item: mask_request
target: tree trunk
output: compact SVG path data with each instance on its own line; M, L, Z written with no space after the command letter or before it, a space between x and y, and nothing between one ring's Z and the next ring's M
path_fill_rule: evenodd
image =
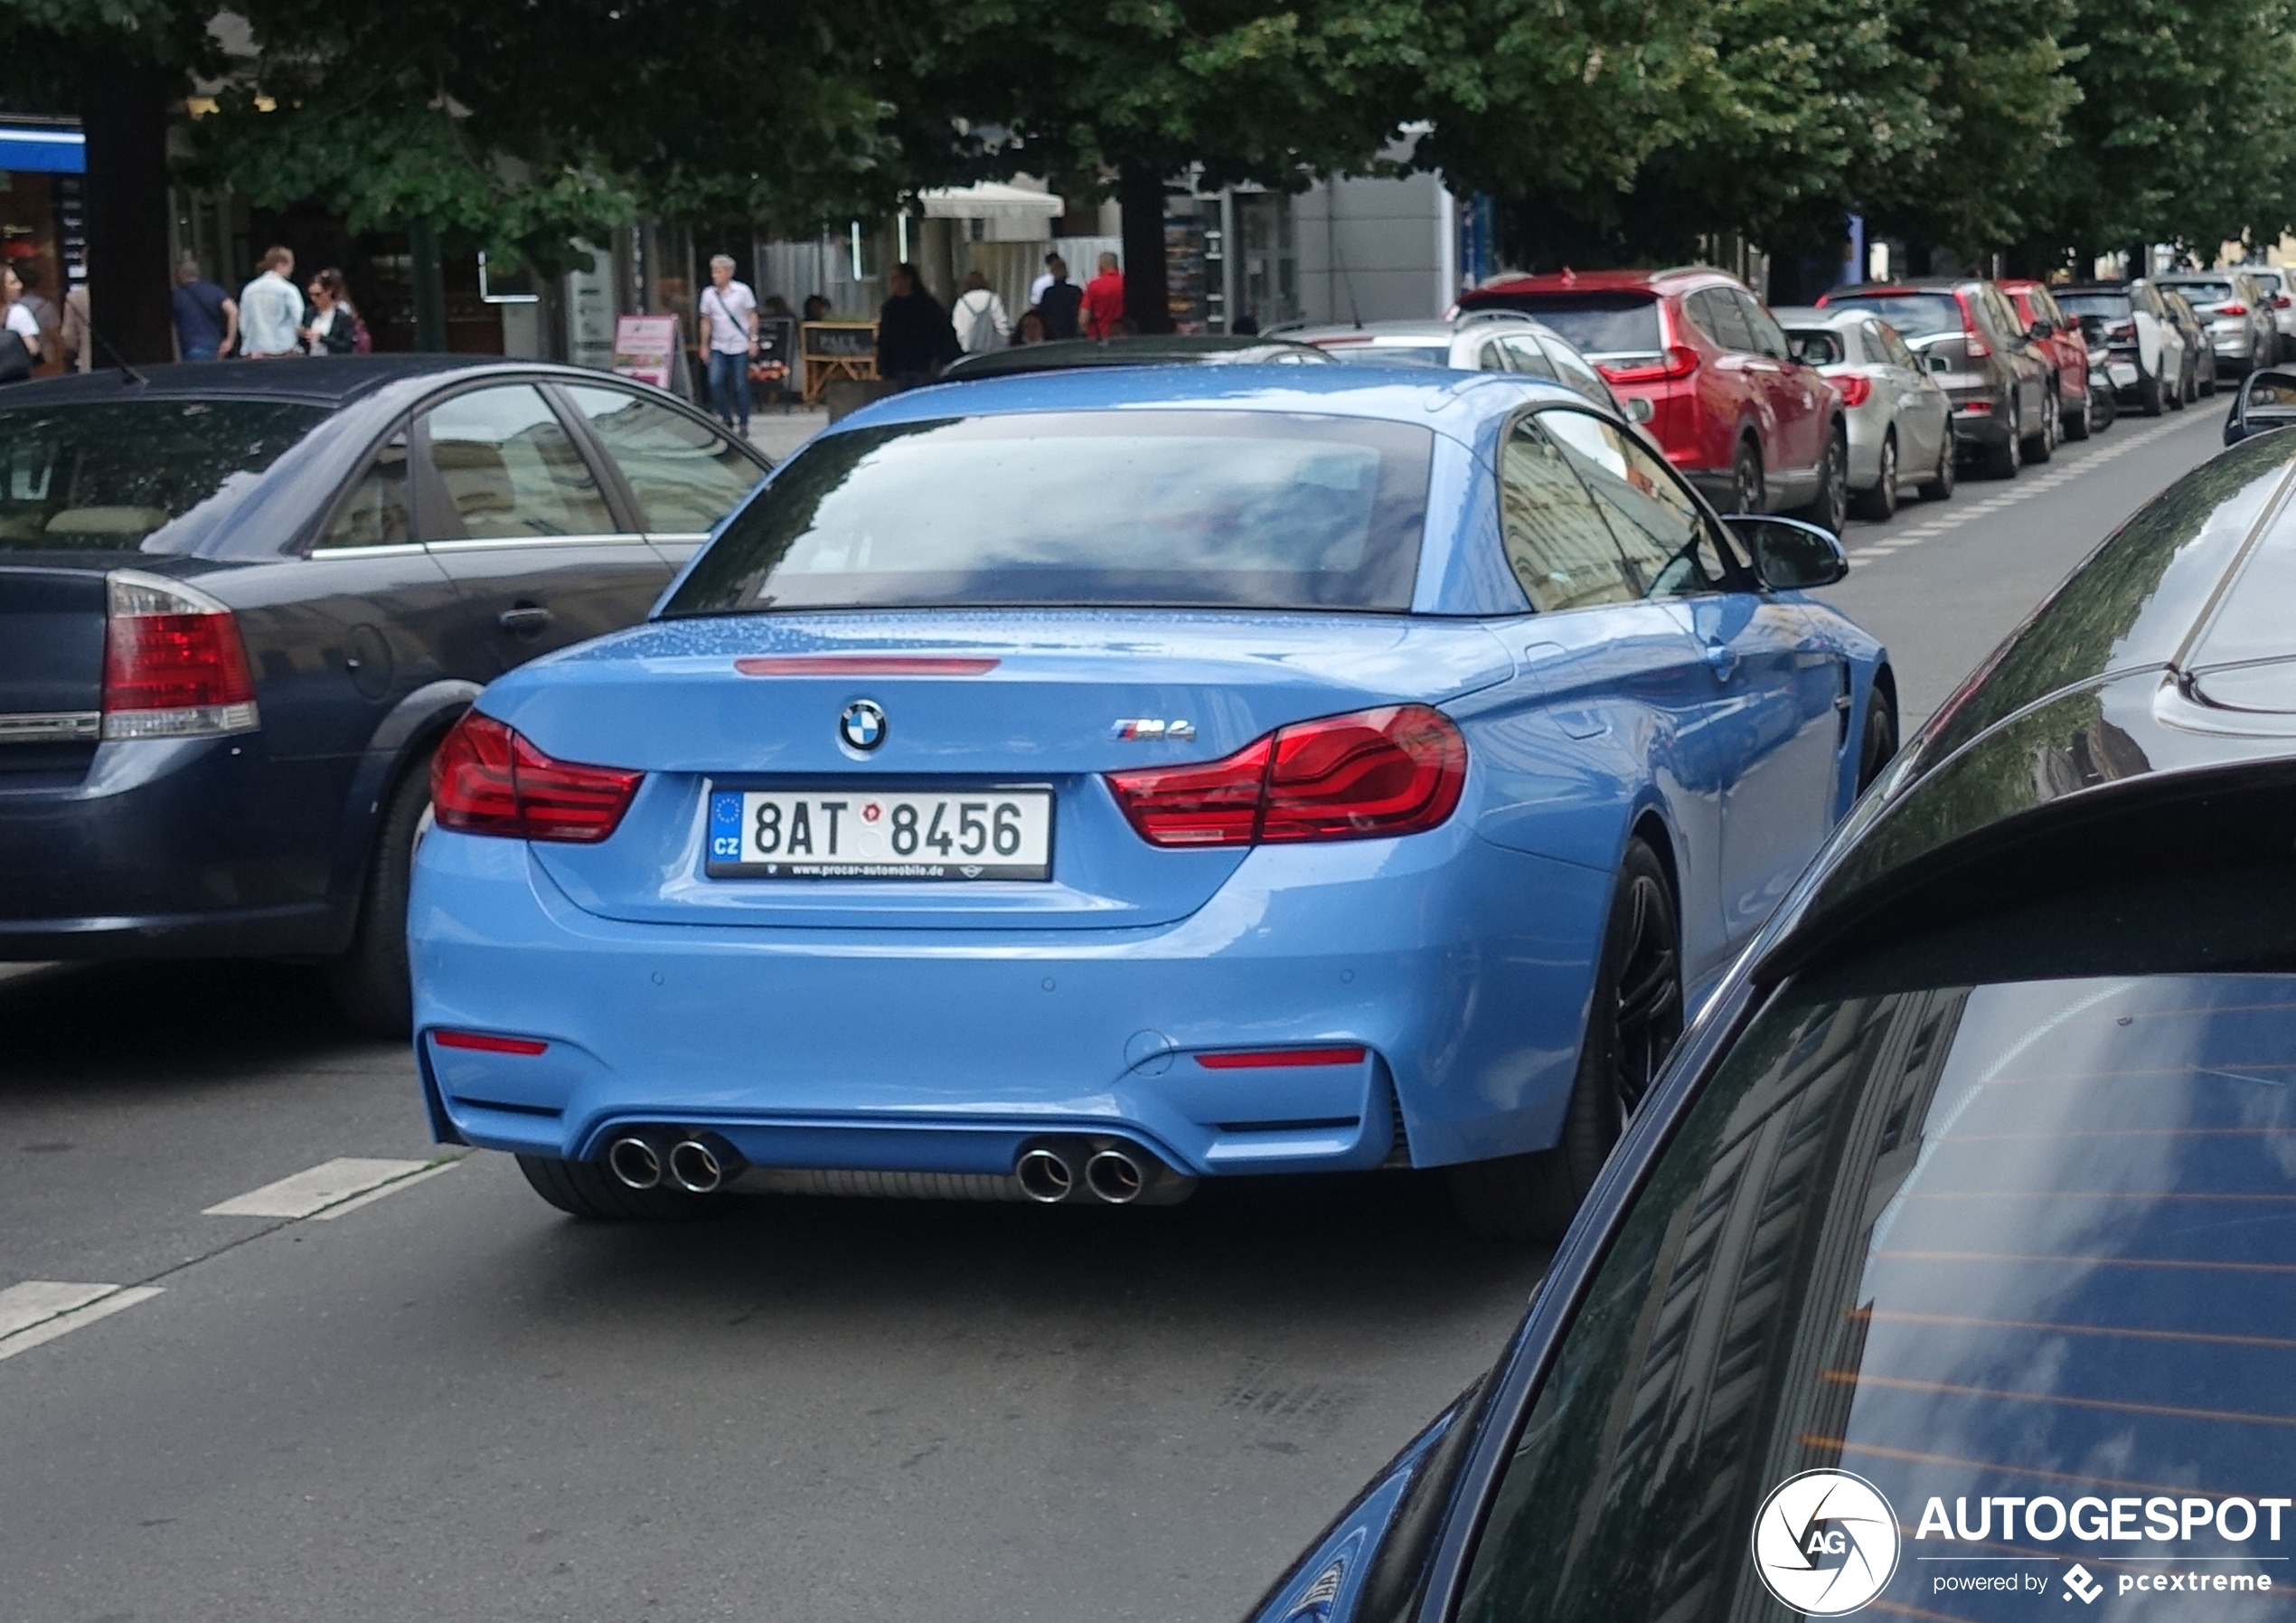
M1164 224L1165 192L1162 170L1129 162L1121 169L1119 189L1122 220L1126 317L1139 334L1165 334L1174 330L1168 305Z
M164 363L174 359L168 232L169 206L166 158L167 108L175 88L173 74L123 55L94 54L84 63L81 104L86 158L86 203L90 319L95 335L94 364Z

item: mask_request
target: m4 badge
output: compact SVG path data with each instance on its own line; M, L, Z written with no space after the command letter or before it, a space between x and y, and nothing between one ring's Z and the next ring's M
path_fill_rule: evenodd
M1120 720L1114 723L1112 736L1115 740L1140 741L1164 740L1192 741L1196 736L1196 730L1191 722L1184 719L1170 720L1143 718Z

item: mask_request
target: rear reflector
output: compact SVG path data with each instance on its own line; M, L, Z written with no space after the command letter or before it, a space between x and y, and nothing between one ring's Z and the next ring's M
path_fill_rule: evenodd
M984 674L998 667L998 658L917 656L748 656L736 659L734 667L741 675L761 676L831 675L839 676L966 676Z
M1366 1057L1368 1050L1361 1045L1317 1048L1270 1050L1203 1053L1195 1056L1198 1066L1209 1069L1256 1069L1360 1064Z
M432 1033L432 1042L443 1048L525 1056L540 1055L548 1049L549 1043L542 1040L456 1031L437 1031Z
M191 587L138 571L115 571L106 578L108 604L102 701L104 739L201 738L252 731L259 724L249 666L235 618L226 606Z
M466 712L438 747L431 764L432 803L438 826L460 832L563 843L595 843L609 837L620 821L645 775L641 772L553 760L505 724L475 710Z
M1107 781L1135 831L1154 845L1178 847L1324 841L1412 834L1437 826L1454 810L1463 786L1467 746L1454 723L1431 706L1407 703L1285 726L1219 761L1107 774Z

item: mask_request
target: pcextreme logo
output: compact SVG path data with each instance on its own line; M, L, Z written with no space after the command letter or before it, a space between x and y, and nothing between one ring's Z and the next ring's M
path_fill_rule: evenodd
M1772 1491L1756 1514L1753 1541L1755 1565L1765 1586L1783 1605L1812 1617L1835 1617L1857 1611L1873 1600L1888 1582L1898 1561L1900 1536L1895 1511L1880 1491L1862 1477L1839 1470L1817 1469L1793 1476Z

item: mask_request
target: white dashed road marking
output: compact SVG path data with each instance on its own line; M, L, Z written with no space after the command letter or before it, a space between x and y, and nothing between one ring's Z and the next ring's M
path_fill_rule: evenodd
M203 1210L205 1215L296 1219L312 1216L365 1194L406 1181L425 1171L428 1164L419 1161L344 1157L335 1159Z
M161 1288L34 1280L0 1289L0 1360L5 1360L123 1309L162 1294Z
M334 1220L452 1169L462 1157L445 1160L402 1178L399 1178L334 1205L328 1206L314 1214L317 1221Z

